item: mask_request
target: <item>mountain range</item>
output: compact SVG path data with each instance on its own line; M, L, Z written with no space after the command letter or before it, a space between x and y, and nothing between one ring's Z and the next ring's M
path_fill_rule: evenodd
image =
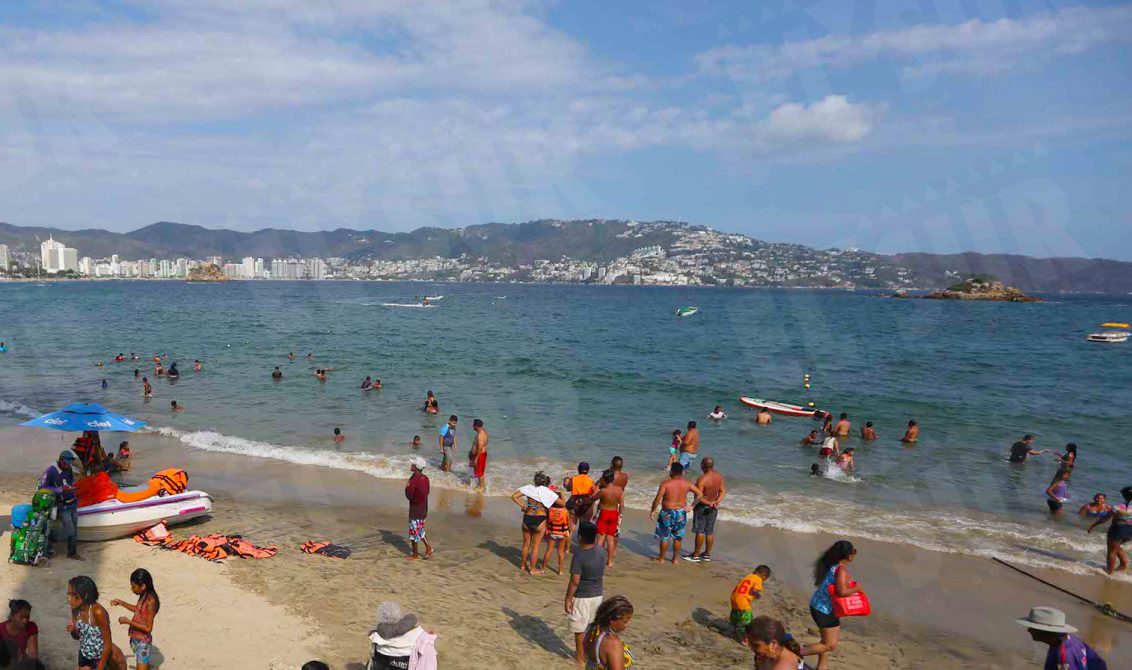
M654 245L667 249L681 236L677 233L707 229L676 222L658 222L640 229L627 220L541 220L515 224L489 223L454 229L426 227L403 233L338 228L330 231L306 232L272 228L243 232L161 221L124 234L97 229L67 230L0 223L0 242L13 250L38 253L39 241L50 236L79 251L80 255L103 259L117 253L123 259L221 256L236 261L247 256L267 258L300 257L342 258L353 261L431 258L483 257L495 263L517 265L540 259L568 258L600 264L629 254L635 249ZM891 255L869 254L879 264L908 268L917 287L936 288L953 284L956 276L991 275L1026 292L1132 293L1132 263L1105 259L1072 258L1045 258L972 252L959 254L908 253ZM770 247L805 249L796 245L771 243L736 235L736 247L747 251ZM812 252L836 254L836 250L806 250Z

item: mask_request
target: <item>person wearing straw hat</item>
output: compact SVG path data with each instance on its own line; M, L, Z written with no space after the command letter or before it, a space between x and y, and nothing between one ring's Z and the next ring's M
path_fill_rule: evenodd
M1060 610L1050 607L1038 606L1031 609L1028 616L1016 619L1017 623L1027 628L1033 640L1049 645L1049 649L1044 666L1044 670L1107 670L1107 665L1098 653L1073 634L1077 632L1077 628L1066 623L1065 614Z
M407 559L416 560L421 558L418 552L418 543L423 543L425 548L424 558L429 558L433 553L433 547L426 538L425 527L428 506L429 486L429 478L423 473L426 463L424 458L417 456L410 460L412 474L406 485L405 492L406 497L409 502L409 518L408 531L413 553Z

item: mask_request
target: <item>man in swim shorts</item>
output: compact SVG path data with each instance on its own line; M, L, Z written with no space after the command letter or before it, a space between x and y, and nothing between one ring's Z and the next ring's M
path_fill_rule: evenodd
M689 421L687 425L687 430L684 435L681 443L679 459L679 463L685 471L698 455L699 441L699 432L695 421Z
M457 448L456 426L459 418L455 415L451 415L447 423L442 426L439 432L438 444L439 448L442 452L441 470L446 472L451 470L451 464L450 453Z
M598 533L597 544L606 548L607 554L607 566L612 567L617 546L620 521L623 511L623 489L615 484L616 474L611 470L605 470L602 476L597 494L597 501L598 511L596 523Z
M475 435L470 455L471 464L473 469L473 487L483 492L486 486L485 476L488 451L489 434L484 427L482 419L476 418L473 422L473 428Z
M693 529L695 546L693 552L682 558L691 562L710 562L714 539L714 527L720 505L727 493L724 477L714 469L714 458L708 457L701 462L702 475L696 480L696 486L702 490L702 501L693 508Z
M429 558L433 552L433 548L426 537L425 527L428 507L429 485L429 478L423 473L426 463L424 459L418 456L412 459L410 469L412 474L405 487L405 496L409 503L409 516L408 529L412 552L408 560L416 560L421 557L418 552L418 543L423 543L425 548L424 558Z
M690 491L695 497L693 505L701 503L703 495L701 490L683 477L684 468L678 463L671 466L669 479L660 485L652 505L650 515L657 520L655 535L659 541L659 555L652 560L659 562L664 562L669 541L673 542L672 564L676 563L684 536L687 518L687 496Z

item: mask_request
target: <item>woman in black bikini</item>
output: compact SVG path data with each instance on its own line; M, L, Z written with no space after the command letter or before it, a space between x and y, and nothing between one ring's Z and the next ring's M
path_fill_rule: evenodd
M533 575L539 574L543 571L536 569L536 555L546 530L547 514L547 507L537 499L527 496L521 490L515 492L511 498L523 511L522 531L523 535L523 543L521 553L521 571L527 571ZM551 480L549 476L540 471L535 474L533 481L535 487L549 487Z

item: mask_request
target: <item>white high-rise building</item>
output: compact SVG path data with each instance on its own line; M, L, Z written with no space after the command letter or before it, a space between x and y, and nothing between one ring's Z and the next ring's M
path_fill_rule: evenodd
M317 259L310 259L306 261L306 278L314 280L320 280L325 279L325 264L323 260L315 258Z
M62 249L66 248L62 243L54 241L49 235L49 240L41 242L41 265L44 271L51 272L56 272L63 269L63 264Z
M79 263L79 273L84 276L92 276L95 274L94 269L94 263L92 258L88 256L89 257L82 257Z
M187 277L188 271L188 259L184 258L178 258L176 262L176 277Z
M242 278L253 278L256 276L255 267L255 257L244 257L242 260L242 270L241 274Z
M61 255L62 256L61 269L68 271L78 272L79 268L79 261L78 252L76 248L63 247Z
M0 272L8 273L10 269L10 262L9 251L7 245L0 244Z
M167 259L161 259L159 263L159 276L163 278L173 278L174 266L173 262Z
M265 274L265 264L263 258L256 258L254 268L254 278L264 278Z

